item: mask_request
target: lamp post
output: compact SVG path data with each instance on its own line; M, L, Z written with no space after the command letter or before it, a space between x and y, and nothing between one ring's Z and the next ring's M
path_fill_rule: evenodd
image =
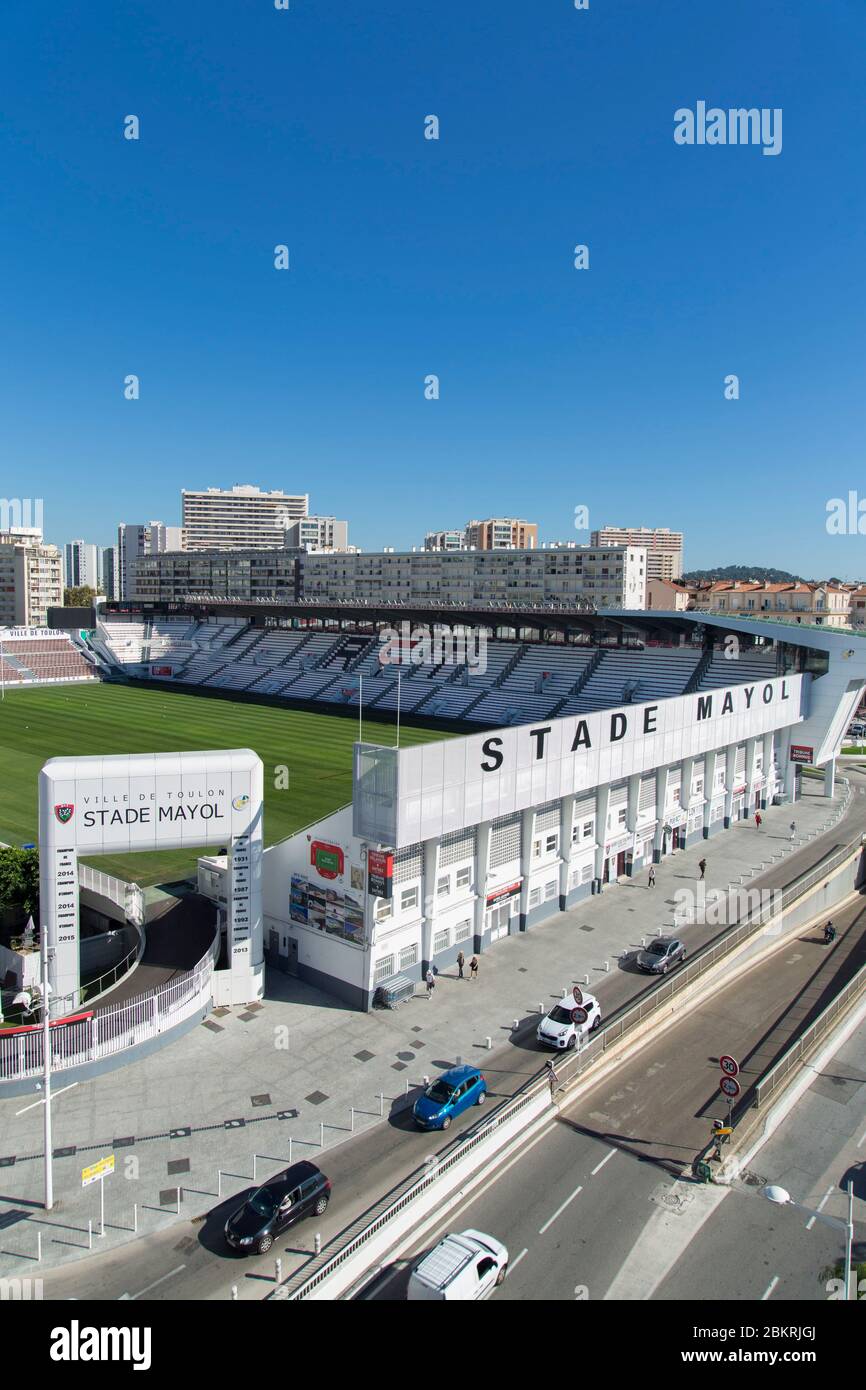
M45 1164L45 1209L49 1211L53 1209L53 1158L51 1116L51 1048L49 992L49 950L47 940L47 932L42 928L42 995L43 1029L44 1091L44 1142Z
M844 1279L846 1300L857 1299L856 1288L852 1288L852 1276L854 1228L853 1223L853 1183L849 1180L846 1186L848 1201L848 1209L847 1220L829 1216L795 1201L785 1189L776 1185L767 1185L762 1190L764 1196L775 1205L790 1206L801 1211L835 1229L844 1233L845 1237Z

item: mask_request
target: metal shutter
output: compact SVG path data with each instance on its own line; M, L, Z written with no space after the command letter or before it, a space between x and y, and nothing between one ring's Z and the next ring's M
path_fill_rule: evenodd
M559 829L560 819L560 802L556 801L538 809L535 816L535 833Z
M609 809L612 810L617 809L627 804L628 794L628 788L626 783L623 783L611 788L610 794Z
M490 867L494 868L520 858L521 818L519 814L499 819L492 823L490 837Z
M641 779L639 798L639 812L651 811L655 805L655 796L656 792L655 783L655 775L645 777Z
M394 857L394 869L393 880L395 884L403 883L420 877L422 870L422 849L420 844L407 847L397 852Z
M449 833L443 836L440 842L440 854L439 861L440 867L445 868L474 857L476 845L475 829L471 828Z

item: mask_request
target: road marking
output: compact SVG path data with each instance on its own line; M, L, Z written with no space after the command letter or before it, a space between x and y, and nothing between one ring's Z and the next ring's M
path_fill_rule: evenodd
M540 1229L539 1234L544 1234L547 1230L570 1203L583 1189L582 1186L578 1186L575 1190Z
M834 1188L830 1187L825 1194L819 1203L816 1209L818 1213L822 1212L825 1205L830 1195L832 1195ZM817 1218L813 1215L806 1224L806 1229L810 1231L813 1227Z
M605 1158L601 1160L591 1172L591 1176L596 1175L617 1151L615 1148L611 1148Z
M866 1141L866 1131L865 1131L858 1142L857 1147L860 1148Z
M514 1261L511 1264L509 1270L509 1277L513 1272L528 1252L528 1248L524 1248Z
M779 1276L774 1276L770 1284L762 1297L761 1301L767 1301L771 1296L779 1282Z
M183 1271L186 1267L185 1264L180 1266L156 1280L134 1295L124 1294L120 1296L120 1300L126 1300L133 1301L143 1296L162 1283Z

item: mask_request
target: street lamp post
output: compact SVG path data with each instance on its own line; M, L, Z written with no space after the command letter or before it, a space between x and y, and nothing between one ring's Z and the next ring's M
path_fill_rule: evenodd
M53 1209L53 1180L52 1161L53 1157L51 1119L51 1051L49 989L48 977L49 969L49 954L46 931L43 926L42 935L42 992L43 1026L44 1094L44 1141L45 1163L45 1209L49 1211Z
M857 1299L856 1287L852 1287L853 1249L854 1236L853 1215L853 1184L850 1179L846 1185L848 1201L847 1220L829 1216L795 1201L785 1189L776 1185L767 1185L762 1190L765 1197L776 1205L789 1206L801 1211L835 1229L842 1231L845 1237L844 1280L846 1300Z

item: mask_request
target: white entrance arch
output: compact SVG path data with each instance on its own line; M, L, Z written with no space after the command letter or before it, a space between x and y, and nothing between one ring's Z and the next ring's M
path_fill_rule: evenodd
M233 1004L262 998L264 981L261 886L263 766L257 754L249 749L196 752L53 758L41 768L39 787L40 919L52 952L48 974L54 999L71 996L74 1008L79 992L79 897L77 859L79 854L123 853L198 846L225 846L229 854L228 949Z

